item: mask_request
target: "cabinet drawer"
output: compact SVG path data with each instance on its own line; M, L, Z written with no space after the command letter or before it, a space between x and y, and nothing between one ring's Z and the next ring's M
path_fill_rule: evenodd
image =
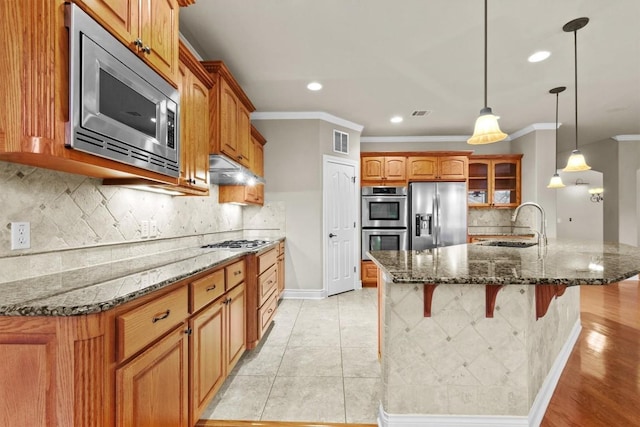
M285 248L284 241L280 241L277 247L276 246L277 251L277 255L280 256L284 255Z
M271 294L271 295L265 304L258 310L259 332L259 338L261 338L266 330L267 330L276 311L277 307L277 296L275 292Z
M209 303L215 300L225 292L225 272L223 268L190 283L191 289L191 312L195 313Z
M273 264L273 266L266 271L266 272L259 276L258 281L258 306L262 305L277 286L277 266Z
M240 283L244 281L245 277L245 264L244 259L242 260L230 265L225 268L226 274L226 289L227 291L231 289Z
M276 248L274 248L258 256L258 274L260 275L273 265L275 264L277 260L278 252Z
M118 361L124 360L137 352L182 322L188 315L188 288L184 286L180 288L121 315L116 317L117 337L117 353Z

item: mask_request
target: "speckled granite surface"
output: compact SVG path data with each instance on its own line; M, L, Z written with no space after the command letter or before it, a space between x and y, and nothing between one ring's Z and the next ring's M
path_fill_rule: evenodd
M526 248L514 248L487 246L483 243L467 244L422 251L370 251L371 258L388 276L395 283L474 284L512 284L516 285L561 284L570 286L581 285L602 285L617 282L633 276L640 272L640 248L622 244L606 243L560 239L550 239L546 249L533 246Z
M0 315L11 316L70 316L94 313L104 311L203 271L249 254L274 247L276 243L285 237L271 237L272 245L255 250L236 250L204 249L199 247L175 250L69 271L0 284Z

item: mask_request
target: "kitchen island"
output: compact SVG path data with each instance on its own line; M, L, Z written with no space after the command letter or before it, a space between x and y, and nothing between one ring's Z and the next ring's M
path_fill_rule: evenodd
M379 268L380 347L383 385L379 418L380 426L497 426L534 426L540 423L559 377L580 332L580 285L608 285L636 275L640 270L640 249L628 245L549 239L549 246L509 247L493 246L491 241L420 251L370 251L370 255Z

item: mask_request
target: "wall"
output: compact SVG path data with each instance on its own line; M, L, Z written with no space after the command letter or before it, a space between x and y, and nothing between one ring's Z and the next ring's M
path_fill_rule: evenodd
M286 259L287 265L285 281L287 291L293 291L300 295L308 291L309 295L319 296L317 292L323 290L323 249L324 239L322 233L323 226L322 185L322 155L326 154L358 160L360 152L359 132L344 128L322 120L312 119L302 119L290 120L277 119L273 120L254 120L253 124L267 140L265 155L265 176L269 177L265 193L265 202L283 202L286 213L287 242ZM333 152L333 128L350 134L350 152L348 156Z
M596 171L590 170L581 172L559 172L565 187L556 190L558 211L557 223L558 231L558 237L563 238L583 239L603 242L603 202L595 203L591 201L591 196L588 192L589 188L603 187L603 173Z
M556 237L556 195L555 190L546 188L554 172L555 148L555 130L536 130L512 141L512 152L523 154L521 165L522 185L522 202L532 201L537 203L545 210L547 234L548 237ZM534 217L534 223L535 229L539 229L539 212Z

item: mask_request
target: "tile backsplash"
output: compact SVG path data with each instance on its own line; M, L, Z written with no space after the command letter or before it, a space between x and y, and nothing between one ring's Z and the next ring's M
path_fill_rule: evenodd
M243 229L243 209L248 209L245 219L254 229L278 230L284 233L284 206L278 203L266 205L264 210L258 207L249 209L236 205L218 203L216 186L212 186L209 197L176 197L115 186L104 186L98 179L5 162L0 162L0 269L3 273L2 281L12 280L13 276L30 276L101 263L124 257L198 244L208 235L210 239L230 233L241 233ZM29 221L31 229L31 249L10 251L11 221ZM154 221L157 226L157 236L153 238L142 238L142 221Z
M469 209L468 222L468 230L470 234L527 234L531 233L531 227L536 217L536 212L532 210L524 209L520 211L516 222L512 224L511 219L514 209Z

